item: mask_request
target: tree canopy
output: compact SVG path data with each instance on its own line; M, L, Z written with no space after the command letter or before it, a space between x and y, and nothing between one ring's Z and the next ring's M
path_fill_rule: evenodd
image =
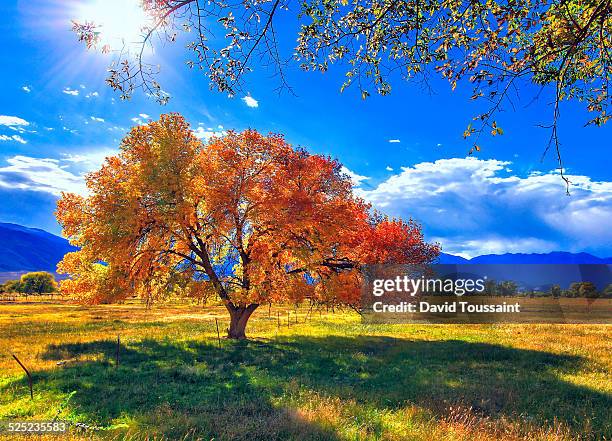
M422 263L432 261L439 252L439 246L424 242L420 226L411 220L389 219L372 211L370 206L353 194L350 178L343 173L340 162L291 147L279 134L263 135L253 130L230 132L205 144L198 140L180 115L168 114L146 125L134 127L121 144L119 155L108 158L100 170L87 175L88 197L63 193L56 212L64 234L80 250L66 255L57 270L72 276L61 282L61 291L94 303L115 301L136 293L151 302L173 293L193 297L219 296L231 315L229 337L244 338L247 319L260 303L296 301L308 298L356 306L360 297L360 265L370 263Z
M245 75L256 64L275 68L280 87L290 87L284 73L288 64L294 62L304 70L325 71L333 64L345 65L346 79L342 88L355 84L364 98L373 93L387 94L391 91L392 81L398 77L426 80L436 73L449 80L453 88L464 82L473 86L473 99L487 100L487 110L476 116L463 135L474 140L473 149L479 150L479 138L482 133L503 134L494 116L511 100L509 93L517 88L518 80L524 80L540 88L553 88L554 96L550 118L551 137L549 146L557 150L559 165L563 173L557 133L559 103L563 100L580 100L592 114L587 124L603 125L609 119L612 31L612 6L608 0L528 0L516 1L480 0L308 0L295 4L285 0L273 0L238 2L186 0L143 0L142 4L151 19L136 50L102 47L117 54L109 70L108 84L127 98L140 86L164 104L169 96L155 79L159 66L146 63L143 50L147 44L156 45L163 41L174 41L181 32L191 33L187 47L191 55L187 60L188 65L201 71L208 77L212 88L234 95L241 90ZM279 20L296 20L297 43L292 53L286 53L276 30ZM97 47L101 30L93 17L91 22L74 22L73 30L90 47Z

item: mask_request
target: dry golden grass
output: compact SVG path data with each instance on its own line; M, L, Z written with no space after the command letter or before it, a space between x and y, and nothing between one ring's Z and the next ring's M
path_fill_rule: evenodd
M259 308L249 325L250 342L217 341L215 317L224 331L228 316L221 306L163 305L148 311L139 304L83 306L60 302L38 303L0 303L0 420L49 419L59 414L60 419L105 429L41 437L35 439L84 439L92 436L113 439L186 439L453 440L533 440L611 439L612 371L610 325L363 325L355 313L313 313L307 320L305 307L297 312L298 324L287 325L287 312L294 323L296 315L293 308ZM15 353L34 374L34 400L30 400L24 373L10 355ZM121 337L120 365L115 367L116 335Z

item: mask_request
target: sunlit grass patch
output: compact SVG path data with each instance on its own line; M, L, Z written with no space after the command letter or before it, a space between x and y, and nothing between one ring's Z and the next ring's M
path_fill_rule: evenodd
M237 342L217 337L216 317L222 337L228 320L220 307L164 306L148 311L138 305L100 306L0 304L0 419L63 419L102 429L93 431L96 437L123 439L310 439L331 440L528 439L557 440L611 438L611 348L607 326L552 325L362 325L356 313L323 311L307 317L305 307L298 311L296 325L294 308L259 308L249 326L250 341ZM30 400L24 373L9 354L15 353L34 374L34 400ZM120 338L118 367L116 362L118 334ZM71 431L73 438L90 436ZM290 310L289 327L285 315Z

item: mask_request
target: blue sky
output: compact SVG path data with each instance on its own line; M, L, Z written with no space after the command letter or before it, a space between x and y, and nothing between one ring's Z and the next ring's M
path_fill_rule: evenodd
M579 103L565 103L561 109L561 136L567 172L573 181L572 196L565 196L563 182L553 171L556 166L553 154L540 161L550 132L536 126L551 122L550 91L544 91L536 101L531 101L536 91L526 84L520 97L497 118L506 134L482 141L483 150L473 157L465 158L471 145L460 136L482 105L469 100L469 88L454 91L442 80L432 80L433 94L416 84L395 79L391 96L361 99L356 88L339 93L343 72L341 66L325 74L300 72L296 67L286 73L296 95L275 92L279 82L263 67L248 75L243 93L233 98L209 90L207 79L184 66L187 54L180 43L159 48L152 57L163 66L159 80L172 97L168 105L161 106L138 91L130 101L122 101L104 83L109 56L85 50L70 30L70 20L79 11L77 2L33 0L1 3L1 45L0 158L0 220L61 232L52 215L60 190L82 191L82 174L99 166L104 157L114 152L128 128L171 111L182 112L202 138L230 129L255 128L263 132L282 132L291 143L338 158L352 172L359 193L384 212L420 221L427 239L440 241L444 251L468 256L508 252L586 251L601 256L612 256L612 189L610 159L611 128L582 127L588 117ZM294 39L294 23L281 17L284 46L288 51Z

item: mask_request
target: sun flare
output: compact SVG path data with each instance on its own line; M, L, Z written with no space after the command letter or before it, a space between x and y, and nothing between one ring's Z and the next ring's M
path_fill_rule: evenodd
M76 15L79 21L86 22L92 22L96 25L100 44L115 49L119 49L140 43L143 41L146 30L151 24L151 18L144 10L139 0L87 0L78 6Z

